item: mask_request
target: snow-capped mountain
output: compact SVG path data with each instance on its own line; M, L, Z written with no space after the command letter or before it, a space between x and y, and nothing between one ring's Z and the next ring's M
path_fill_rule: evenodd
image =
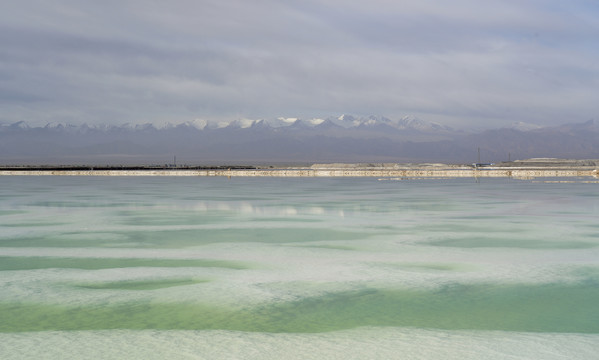
M332 117L327 119L339 126L346 128L355 128L360 127L365 129L368 128L375 128L378 126L390 127L399 130L407 130L423 132L450 131L455 131L451 128L437 123L426 121L410 116L406 116L396 120L393 120L383 116L372 115L365 117L358 117L350 115L342 115L336 118Z
M530 123L522 122L513 122L508 128L520 131L528 131L533 130L540 129L543 127L542 126Z
M178 128L193 128L198 130L229 129L246 129L258 125L274 128L302 128L323 129L328 128L359 129L373 129L382 125L399 130L408 130L424 132L453 131L450 127L444 126L437 123L424 121L413 117L406 117L396 120L392 120L383 116L358 117L350 115L342 115L338 117L316 118L281 117L270 119L255 119L241 118L227 121L223 120L213 121L202 119L196 119L180 123L167 122L162 124L155 124L149 123L135 124L127 123L119 125L98 125L90 126L86 124L80 125L75 125L63 123L49 123L41 127L47 130L60 131L70 131L77 132L90 130L103 131L113 131L117 129L121 131L143 131L166 130ZM24 130L33 128L23 121L10 124L1 124L0 129Z
M440 123L424 121L420 119L409 116L406 116L399 120L397 123L398 128L403 129L408 129L420 131L424 132L437 131L442 131L446 132L455 131L451 127L439 124Z
M212 121L197 119L181 123L102 125L76 125L53 123L35 127L21 121L10 124L0 124L0 164L17 163L118 163L122 161L129 163L151 163L167 161L174 155L194 163L215 163L328 162L413 162L422 161L469 162L476 161L476 149L480 148L483 162L496 162L509 158L551 157L574 158L599 158L599 127L596 121L543 128L526 123L514 123L511 127L477 132L456 131L446 126L412 117L393 119L375 115L364 117L344 115L333 117L304 119L287 117L268 119L236 119L232 121Z
M0 127L0 129L5 130L26 130L30 128L30 126L24 121L19 121L9 124L2 124Z

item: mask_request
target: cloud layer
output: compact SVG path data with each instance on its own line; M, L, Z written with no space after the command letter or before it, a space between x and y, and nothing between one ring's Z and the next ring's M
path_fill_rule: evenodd
M367 114L374 113L390 116L413 115L455 126L464 124L488 127L518 121L552 124L593 119L597 114L596 90L599 86L599 5L593 1L490 1L458 0L450 3L438 0L349 2L333 0L311 1L190 1L123 1L26 0L0 4L0 121L107 123L183 121L196 118L225 119L283 116L325 116L343 113Z

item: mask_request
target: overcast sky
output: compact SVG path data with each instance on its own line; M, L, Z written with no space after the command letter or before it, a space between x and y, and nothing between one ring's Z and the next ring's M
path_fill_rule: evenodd
M0 122L9 123L24 120L37 126L50 122L104 124L182 122L195 119L221 119L285 117L323 117L347 113L357 115L383 115L394 118L410 115L452 126L499 127L518 121L549 125L599 118L599 0L370 0L358 1L336 0L209 0L21 0L0 2Z

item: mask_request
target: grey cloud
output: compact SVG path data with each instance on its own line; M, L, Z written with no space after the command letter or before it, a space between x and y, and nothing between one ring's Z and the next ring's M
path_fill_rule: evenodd
M0 5L0 73L4 118L61 121L61 117L86 122L112 123L240 116L266 117L284 114L291 116L319 116L345 112L364 114L375 112L393 116L412 114L435 121L463 122L530 121L562 122L567 115L575 121L591 118L597 107L589 95L597 86L599 55L592 44L599 34L595 5L581 0L566 3L555 1L487 1L461 0L449 3L436 0L348 2L344 1L152 1L42 1L28 0Z

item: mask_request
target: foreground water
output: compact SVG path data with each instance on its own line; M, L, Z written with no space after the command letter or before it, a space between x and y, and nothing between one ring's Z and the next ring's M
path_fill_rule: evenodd
M182 178L7 177L0 179L0 359L41 358L207 358L266 358L537 359L591 359L599 352L599 189L595 183L534 183L509 179L490 179L477 183L470 179L385 181L369 178L308 179L278 178Z

